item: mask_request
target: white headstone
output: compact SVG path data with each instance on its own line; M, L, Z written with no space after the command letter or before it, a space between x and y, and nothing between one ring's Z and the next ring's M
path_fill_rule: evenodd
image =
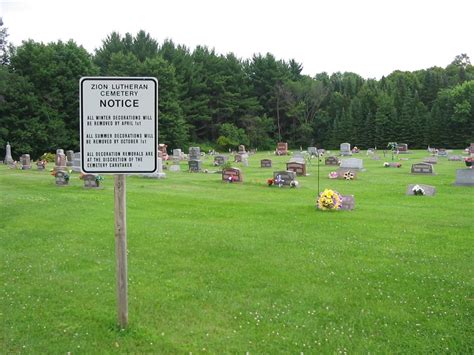
M342 159L341 162L340 167L343 168L355 169L359 170L363 170L363 161L362 159L354 158L349 158L347 159Z

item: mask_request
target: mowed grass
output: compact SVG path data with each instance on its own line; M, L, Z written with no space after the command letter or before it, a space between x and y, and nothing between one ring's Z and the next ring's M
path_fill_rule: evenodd
M250 157L250 167L242 167L245 180L243 184L224 184L219 174L186 173L186 163L182 162L182 172L168 172L165 180L152 180L134 176L127 177L127 205L129 292L129 328L124 331L117 328L115 274L113 176L107 176L102 190L84 190L77 174L73 174L68 187L56 187L49 172L11 170L0 165L0 283L1 324L0 353L204 353L437 353L474 353L474 275L473 268L474 226L474 188L454 186L456 169L465 168L464 163L439 158L435 176L410 175L411 164L428 155L419 151L404 156L400 169L382 167L383 161L373 161L363 153L355 156L364 159L365 170L355 181L329 180L327 174L335 168L320 165L320 189L333 188L344 194L355 194L355 211L324 212L315 210L317 190L317 166L315 160L308 167L309 176L299 177L300 189L288 189L265 186L273 170L283 170L288 157L275 157L263 152ZM411 182L437 186L435 197L405 196L405 189ZM273 158L273 169L260 169L260 158ZM203 162L204 168L215 171L210 158Z

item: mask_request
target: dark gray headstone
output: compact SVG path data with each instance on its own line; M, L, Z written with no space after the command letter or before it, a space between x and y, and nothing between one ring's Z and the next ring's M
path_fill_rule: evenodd
M221 155L218 155L214 156L214 165L219 166L223 165L227 160L227 156Z
M198 172L202 170L202 161L200 160L189 160L188 163L189 171L192 172Z
M261 167L264 168L271 168L272 166L272 160L268 159L262 159L261 162Z
M291 182L295 180L296 178L296 173L292 171L276 171L274 172L273 173L273 178L275 185L288 186L290 186ZM277 182L280 181L280 184Z
M411 173L416 174L424 174L433 175L434 173L434 169L432 164L426 163L415 163L417 164L412 164L411 171Z
M339 160L338 158L333 156L330 156L325 159L325 165L336 166L340 165L339 164Z

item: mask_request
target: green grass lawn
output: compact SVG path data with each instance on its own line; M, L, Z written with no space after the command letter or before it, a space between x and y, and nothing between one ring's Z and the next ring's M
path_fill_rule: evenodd
M154 180L133 176L127 178L128 269L129 275L129 328L122 332L116 325L113 176L107 176L101 190L84 190L77 174L73 174L68 187L56 187L49 172L12 170L0 165L0 324L0 353L123 353L301 353L474 353L474 188L454 186L456 169L465 168L464 163L439 158L435 176L410 175L411 164L428 155L424 151L406 155L401 168L383 168L384 159L374 162L363 153L354 156L363 159L366 170L355 181L331 180L326 175L335 168L320 166L320 189L333 188L344 194L355 194L356 208L352 211L324 212L315 210L317 190L317 168L315 162L308 166L309 176L299 177L300 187L296 189L269 187L265 183L274 170L283 170L288 157L275 157L263 152L250 157L250 166L243 168L244 184L223 184L219 174L186 173L186 163L182 162L182 172L168 172L165 180ZM410 182L437 186L435 197L404 195ZM260 158L273 158L274 169L260 169ZM209 158L202 163L204 168L215 170Z

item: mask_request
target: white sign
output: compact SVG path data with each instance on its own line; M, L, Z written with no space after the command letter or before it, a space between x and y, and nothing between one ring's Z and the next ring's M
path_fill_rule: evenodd
M84 173L109 173L118 174L153 173L157 170L158 124L158 82L156 78L146 77L82 77L80 81L80 120L81 168Z

